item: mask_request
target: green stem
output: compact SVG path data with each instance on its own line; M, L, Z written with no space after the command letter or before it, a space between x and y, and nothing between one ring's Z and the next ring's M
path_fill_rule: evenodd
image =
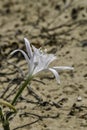
M30 74L22 85L21 87L20 85L18 92L17 91L16 95L13 100L11 104L14 105L18 98L20 96L24 89L27 85L28 83L29 85L30 80L31 82L32 76Z
M8 119L6 119L2 111L2 108L0 106L0 117L2 124L4 130L10 130L9 123Z
M3 100L4 99L0 99L0 105L3 105L10 108L11 109L15 112L16 112L16 111L15 107L8 102Z
M3 126L4 130L10 130L9 123L6 119L3 123Z

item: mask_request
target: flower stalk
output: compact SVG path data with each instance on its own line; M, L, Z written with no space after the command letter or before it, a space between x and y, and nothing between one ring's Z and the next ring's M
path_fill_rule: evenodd
M2 124L4 130L10 130L9 122L8 119L6 119L2 111L2 108L0 106L0 117Z
M30 74L21 86L19 86L19 88L11 104L14 105L16 102L18 98L21 94L27 85L31 83L30 82L33 77L32 77Z
M6 120L3 122L3 126L4 130L10 130L9 122L10 121Z

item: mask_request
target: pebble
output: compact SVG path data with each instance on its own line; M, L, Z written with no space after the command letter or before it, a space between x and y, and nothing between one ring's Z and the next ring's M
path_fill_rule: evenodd
M82 101L82 97L80 96L78 96L77 101Z

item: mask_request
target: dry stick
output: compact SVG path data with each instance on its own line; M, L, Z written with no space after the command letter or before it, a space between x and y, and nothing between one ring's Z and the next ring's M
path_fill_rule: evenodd
M17 127L12 130L15 130L26 127L27 126L29 126L39 121L41 119L38 119L30 123L20 126Z
M4 98L6 99L10 97L11 95L15 94L16 91L18 86L17 85L19 85L19 83L16 83L18 84L14 87L16 88L12 88L14 89ZM13 83L14 81L16 79L13 79ZM20 79L21 80L19 77L18 81Z
M16 70L13 72L9 72L11 73L7 72L9 73L0 72L1 77L2 76L15 74L17 71Z
M15 79L12 79L6 88L3 93L0 97L0 98L4 98L5 94L9 91L11 85L14 80ZM8 98L11 94L12 96L12 93L13 89L10 94L9 93ZM14 87L14 89L15 89L15 88ZM7 100L7 97L6 98Z
M21 76L24 77L24 73L23 72L20 68L20 67L17 66L13 63L11 63L7 61L8 64L13 65L16 69L17 67L18 72L21 73Z
M19 98L27 103L35 104L39 104L41 106L45 106L49 105L54 106L57 108L61 108L63 106L59 103L61 102L55 103L54 101L50 102L41 100L43 101L39 100L37 101L33 101L25 98L22 96Z
M31 95L33 96L39 101L43 101L43 99L37 95L29 85L27 87L29 94L33 94Z
M41 120L45 118L58 118L59 116L59 114L55 115L51 115L45 116L46 115L43 116L36 114L28 112L24 112L26 113L23 113L19 115L20 117L23 116L31 115L37 117Z
M10 86L9 83L7 87L0 97L0 99L1 97L2 99L9 90Z
M36 114L30 113L23 113L25 114L21 114L21 116L27 114L38 117L39 118L35 121L21 126L15 128L12 130L15 130L26 127L27 126L29 126L39 121L40 120L47 118L58 118L59 116L59 114L52 116L40 116Z
M68 35L69 32L77 28L76 27L79 27L80 24L83 24L81 23L77 23L76 26L72 28L67 30L68 31L62 31L58 33L54 33L53 35L58 36L60 36L64 34L64 35ZM45 43L45 45L47 44L49 43ZM50 36L51 38L51 35Z
M80 24L87 24L87 20L85 19L83 20L78 20L74 22L72 22L68 24L65 23L61 25L54 27L55 28L46 29L46 31L53 31L63 27L71 27L73 25L78 24L82 25Z
M15 94L17 87L17 86L4 98L7 99L12 95Z
M10 85L14 79L12 79L9 84L6 88L2 95L1 94L0 98L3 98L4 96L7 92L8 90L9 92ZM6 60L7 63L12 65L17 68L17 69L21 74L23 76L22 70L13 63L11 63L7 61ZM7 74L3 73L0 72L0 75L4 75L2 76L6 75L10 75L15 73L16 71L8 73ZM9 98L10 93L8 96ZM7 80L6 82L8 82ZM5 82L5 81L4 80L4 82Z
M44 85L46 84L42 81L40 80L34 79L32 80L40 83Z
M80 26L78 24L77 26L71 29L66 30L68 31L57 33L55 33L55 37L58 36L58 40L63 40L61 41L65 40L64 41L66 40L65 38L61 38L61 35L65 35L68 36L69 35L69 31L70 32ZM73 37L73 40L76 40L78 42L82 42L78 39ZM67 40L68 41L72 40L70 39L71 40ZM49 43L44 43L47 44ZM50 41L49 40L49 42L50 42Z
M12 81L13 83L15 79L12 79L6 88L3 93L0 97L1 98L8 99L6 98L8 98L16 92L17 85L5 98L4 97L5 95L9 90L12 84Z
M45 38L50 39L51 35L49 33L50 31L54 31L60 28L66 27L70 27L76 24L77 24L76 27L75 27L71 29L67 29L69 30L64 32L64 31L57 33L51 34L54 35L55 34L57 36L64 35L62 34L66 35L75 28L81 25L86 24L87 24L87 20L77 20L79 21L72 22L68 24L66 24L66 23L53 28L49 28L51 29L44 28L44 32L45 32L49 35L46 35L42 34L42 33L37 36L32 36L32 38L42 37ZM45 42L45 44L46 44L46 43Z
M59 36L60 35L64 35L62 34L66 35L73 30L77 28L75 27L79 27L79 24L76 25L76 26L72 28L67 30L68 31L62 31L58 33L54 33L54 35Z
M10 62L6 60L5 62L8 62L6 63L12 65L18 70L13 71L15 72L10 72L6 73L0 72L0 75L3 76L8 75L15 74L17 71L21 73L22 77L23 75L23 73L21 69L19 69L21 68L17 66L13 63L10 63ZM7 67L7 66L6 65L6 67ZM10 67L10 69L11 69L11 68Z
M34 101L24 98L23 96L19 96L21 97L19 98L27 103L36 104L37 104L39 103Z

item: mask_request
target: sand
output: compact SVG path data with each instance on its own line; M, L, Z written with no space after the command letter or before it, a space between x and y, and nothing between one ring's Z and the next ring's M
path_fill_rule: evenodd
M25 50L24 37L25 37L29 40L31 44L38 48L47 49L47 53L52 53L59 58L53 62L50 66L70 66L74 67L74 71L62 71L58 74L60 74L60 78L61 84L59 85L56 81L53 75L49 72L46 73L42 71L39 75L35 76L35 80L31 82L31 87L38 96L35 96L26 88L19 99L15 106L18 111L15 115L10 118L10 124L11 130L74 130L87 130L87 0L31 0L33 1L25 0L0 0L0 97L10 102L11 102L16 92L23 80L20 71L19 73L19 68L27 75L27 64L23 56L19 53L9 58L9 53L18 48ZM6 110L4 107L3 109L4 113ZM43 100L37 99L37 97ZM1 124L0 122L1 130L2 128ZM4 92L7 91L7 93Z

